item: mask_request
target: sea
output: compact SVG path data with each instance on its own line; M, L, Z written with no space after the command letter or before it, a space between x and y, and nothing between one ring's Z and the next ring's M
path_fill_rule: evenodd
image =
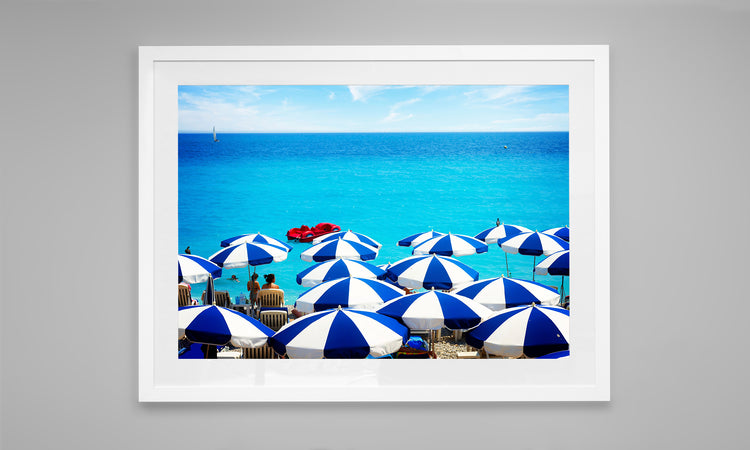
M286 232L291 228L327 222L369 236L384 245L372 264L394 263L411 255L412 247L399 247L396 242L410 235L431 230L474 236L499 221L540 231L569 224L569 139L568 132L474 132L470 133L287 133L281 134L259 133L219 134L215 143L211 134L179 133L178 254L190 245L191 253L208 258L221 249L220 241L234 236L259 232L286 242ZM288 305L308 289L296 284L296 275L313 264L300 260L300 254L312 244L289 241L293 248L285 261L247 268L225 269L214 288L229 291L231 298L247 293L246 284L253 269L261 275L274 273ZM457 257L478 271L481 280L506 274L506 255L497 244L491 244L487 253ZM532 280L534 257L512 254L507 255L510 276ZM535 276L537 282L558 287L562 277ZM206 283L192 285L192 296L199 297ZM234 273L240 281L229 280Z

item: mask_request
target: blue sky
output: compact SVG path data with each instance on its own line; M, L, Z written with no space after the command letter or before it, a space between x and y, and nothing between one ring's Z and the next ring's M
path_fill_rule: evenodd
M179 86L179 131L184 132L210 132L213 126L218 132L400 132L471 131L568 131L568 86L304 86Z

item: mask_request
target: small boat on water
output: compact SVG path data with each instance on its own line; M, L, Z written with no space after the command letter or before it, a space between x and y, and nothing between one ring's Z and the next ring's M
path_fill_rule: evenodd
M219 142L219 141L216 136L215 125L213 128L213 141L215 142Z
M311 228L305 225L301 225L299 228L293 228L287 231L286 233L288 240L298 240L305 243L310 242L317 237L336 232L341 231L341 228L337 225L329 223L320 223Z

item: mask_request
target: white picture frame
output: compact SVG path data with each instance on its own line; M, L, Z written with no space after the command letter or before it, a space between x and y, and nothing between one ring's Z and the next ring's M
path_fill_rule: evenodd
M605 45L585 46L321 46L139 47L139 401L210 401L297 402L408 401L607 401L610 397L610 302L609 181L609 48ZM554 360L355 360L178 360L176 354L176 329L174 272L177 247L177 86L184 85L342 84L507 85L568 84L570 99L570 224L576 249L572 254L570 290L576 294L571 311L571 358Z

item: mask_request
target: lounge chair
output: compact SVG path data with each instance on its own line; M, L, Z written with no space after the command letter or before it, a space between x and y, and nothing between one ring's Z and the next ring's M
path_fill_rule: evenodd
M262 289L258 291L257 301L258 303L258 314L264 310L282 310L287 311L287 310L284 304L284 291L280 289Z
M267 344L257 348L243 348L242 353L244 359L278 359L279 357L277 353L269 346Z
M216 306L228 308L231 306L231 298L228 291L215 291L214 296ZM201 297L201 303L205 305L205 290Z
M285 309L284 311L278 310L265 310L259 312L259 321L270 328L274 331L279 331L279 329L288 323L288 313Z
M192 301L190 293L190 287L183 285L178 285L178 307L188 306L192 305Z

